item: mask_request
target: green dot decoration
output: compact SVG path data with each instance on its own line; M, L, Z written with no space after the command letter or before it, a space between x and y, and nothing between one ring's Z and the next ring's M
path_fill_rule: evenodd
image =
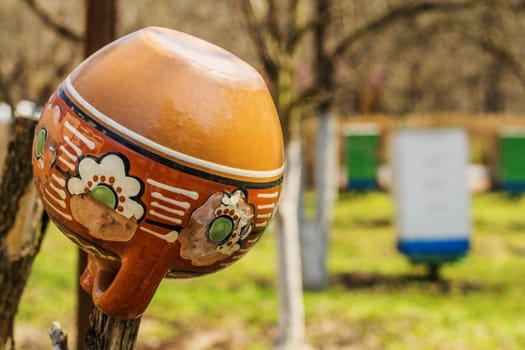
M97 184L91 191L92 197L101 202L109 207L113 209L115 209L118 201L114 192L108 185L104 184Z
M47 139L47 129L43 128L39 130L35 139L35 155L38 159L42 156L45 143Z
M211 224L208 231L208 236L211 241L218 244L223 242L231 235L233 228L233 222L231 218L224 216L220 216L215 219Z

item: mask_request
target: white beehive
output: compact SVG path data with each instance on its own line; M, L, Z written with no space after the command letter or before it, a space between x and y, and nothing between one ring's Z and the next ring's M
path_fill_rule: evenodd
M471 230L470 215L470 197L467 184L468 148L468 137L463 129L449 128L431 129L399 129L392 138L391 155L394 194L396 210L396 226L398 234L398 249L416 262L443 262L457 259L465 255L468 250Z

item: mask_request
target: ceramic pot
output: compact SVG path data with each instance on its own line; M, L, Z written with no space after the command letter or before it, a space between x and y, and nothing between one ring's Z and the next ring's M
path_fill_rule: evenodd
M118 318L135 318L143 313L163 277L191 277L214 272L239 259L257 242L273 216L280 193L283 169L283 148L280 124L270 95L262 78L251 66L225 50L189 35L163 28L152 27L135 32L112 43L95 53L70 74L46 104L36 129L33 156L34 180L48 214L64 234L89 254L89 264L81 278L82 287L91 294L95 305L108 315Z

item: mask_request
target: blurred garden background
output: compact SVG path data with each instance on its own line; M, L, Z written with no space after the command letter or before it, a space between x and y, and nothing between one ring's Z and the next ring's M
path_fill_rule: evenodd
M498 193L476 194L473 199L473 234L471 251L465 260L443 267L442 281L433 282L426 280L424 266L413 266L395 250L395 234L392 228L393 203L385 192L367 194L345 193L338 198L330 241L329 264L330 281L326 289L316 292L306 292L304 296L307 343L319 349L521 349L525 344L525 331L522 324L525 307L523 300L525 261L524 219L525 199ZM229 268L215 274L190 280L164 280L143 318L137 344L137 349L267 349L272 347L276 334L278 304L275 283L276 264L274 231L269 231L253 250L243 259ZM59 320L69 334L75 329L75 294L76 248L57 230L50 230L36 261L21 304L16 326L17 338L21 349L37 349L50 348L46 330L53 320Z
M525 125L525 49L522 32L525 27L525 0L288 0L106 1L112 4L110 16L102 11L91 18L93 29L109 22L116 38L146 26L163 26L195 35L225 48L256 67L268 83L281 119L289 164L300 164L299 176L286 179L297 189L296 208L288 218L300 222L297 240L301 241L304 291L297 299L304 309L302 342L315 349L520 349L525 347L524 315L525 269L525 201L519 188L504 189L502 135L508 130L522 138ZM277 276L281 270L277 252L283 233L275 223L247 256L226 270L192 280L164 280L142 320L137 349L266 349L274 347L282 332L282 314ZM465 129L469 139L467 179L471 196L470 223L470 250L464 259L443 266L438 279L429 278L425 265L414 265L397 251L396 202L392 196L389 149L391 135L400 127L452 127ZM0 120L14 114L36 114L61 82L85 57L87 5L93 1L25 0L2 0L0 7L0 114ZM52 225L47 230L22 297L14 325L17 349L50 349L47 331L53 321L59 321L75 345L76 331L77 248ZM372 125L377 135L371 188L352 188L345 131L355 126ZM512 180L525 181L525 153L519 140L511 146ZM292 153L294 141L301 146L301 152ZM307 276L317 268L321 273Z

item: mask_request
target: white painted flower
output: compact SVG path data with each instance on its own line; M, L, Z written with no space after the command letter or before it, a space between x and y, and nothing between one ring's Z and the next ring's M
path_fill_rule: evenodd
M119 155L113 154L105 155L99 162L92 157L87 157L81 160L78 165L78 177L72 177L68 179L67 188L71 195L81 194L90 192L93 197L105 204L127 218L133 217L137 220L141 219L144 215L144 207L133 198L141 193L142 186L139 180L126 174L126 168L123 160Z

